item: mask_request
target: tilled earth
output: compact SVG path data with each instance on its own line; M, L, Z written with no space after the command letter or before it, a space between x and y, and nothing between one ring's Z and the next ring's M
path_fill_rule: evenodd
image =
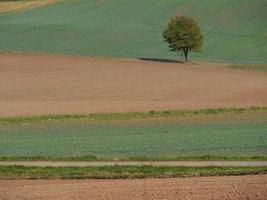
M200 199L198 200L209 199L218 200L231 199L235 200L242 199L261 199L259 200L267 199L267 175L251 175L251 176L205 177L183 178L153 179L105 180L0 180L0 199L42 199L46 200L51 199L114 199L176 199Z
M227 64L187 64L129 59L119 59L99 58L32 55L1 54L0 59L0 116L56 114L88 113L97 112L121 112L178 109L198 109L202 108L235 107L262 106L267 105L267 73L234 70L227 67Z

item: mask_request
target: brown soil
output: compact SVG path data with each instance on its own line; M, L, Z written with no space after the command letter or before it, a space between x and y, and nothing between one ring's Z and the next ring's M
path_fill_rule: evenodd
M256 175L252 176L241 176L219 177L176 178L164 179L143 179L121 180L14 180L0 180L0 199L46 199L44 200L53 199L117 199L115 200L124 199L178 199L205 199L222 200L227 199L229 200L248 199L252 200L257 199L267 199L267 175Z
M29 0L27 1L8 1L0 2L0 13L5 13L12 12L20 10L31 9L43 6L57 2L59 0Z
M130 59L113 59L57 56L2 54L0 58L0 116L32 115L49 114L107 112L141 111L173 109L193 109L223 107L267 106L267 77L266 73L232 70L225 64L192 64L170 63Z

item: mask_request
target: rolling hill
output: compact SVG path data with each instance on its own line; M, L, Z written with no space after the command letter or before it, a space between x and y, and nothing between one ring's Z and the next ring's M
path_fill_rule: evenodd
M0 14L0 51L32 52L37 53L98 56L117 57L151 58L158 59L180 59L179 55L169 51L162 37L162 32L171 16L177 13L193 17L198 21L205 36L205 45L202 52L192 54L193 59L211 62L261 63L267 63L267 0L261 0L148 0L136 0L132 1L120 0L65 0L45 7L6 14Z

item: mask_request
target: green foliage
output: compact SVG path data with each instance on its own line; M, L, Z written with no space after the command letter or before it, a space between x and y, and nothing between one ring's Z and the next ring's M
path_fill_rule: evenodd
M132 1L112 0L64 0L52 5L30 10L21 11L14 13L0 15L0 51L8 51L42 53L57 54L103 56L114 57L154 58L165 59L177 59L177 54L168 50L167 46L162 39L162 33L171 17L176 13L196 19L205 37L205 42L201 52L191 52L191 59L196 60L243 63L267 63L267 42L266 38L267 26L266 14L267 0L233 0L229 1L213 0L167 0L136 0Z
M12 166L0 166L0 179L51 179L55 178L68 179L85 179L100 178L105 179L126 178L144 178L159 177L157 178L166 177L179 177L202 176L234 175L262 174L267 174L267 167L164 167L142 166L121 166L99 167L34 167Z
M200 51L202 47L203 43L203 36L201 32L199 27L196 22L193 18L182 16L178 16L177 14L171 21L168 25L168 28L164 31L163 36L168 43L172 51L183 52L185 57L185 61L188 61L188 53L192 51Z

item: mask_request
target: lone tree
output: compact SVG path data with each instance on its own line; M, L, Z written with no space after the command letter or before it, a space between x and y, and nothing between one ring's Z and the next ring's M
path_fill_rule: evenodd
M177 15L172 19L168 25L167 29L164 31L163 36L166 42L168 42L170 47L172 51L182 52L184 54L185 62L189 61L188 60L188 53L191 51L200 51L202 47L203 43L203 36L201 32L199 27L194 19L192 18Z

